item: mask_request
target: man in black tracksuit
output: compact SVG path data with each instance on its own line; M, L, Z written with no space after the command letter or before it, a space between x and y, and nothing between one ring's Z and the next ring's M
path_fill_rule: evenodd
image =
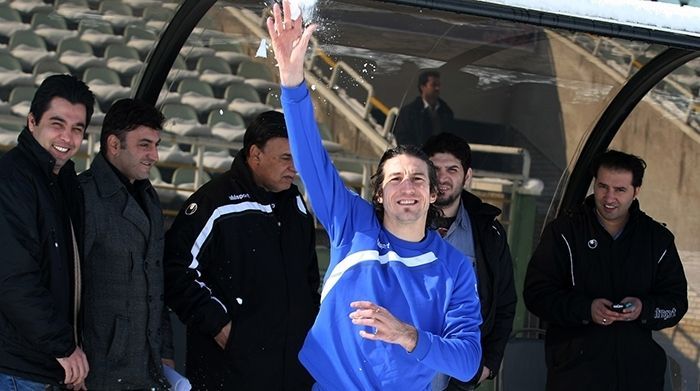
M481 332L482 354L481 365L474 378L467 382L451 379L445 375L438 375L433 382L433 390L472 390L480 383L488 378L492 379L498 372L512 327L517 299L514 286L512 261L504 228L496 219L502 213L498 208L483 202L476 196L463 189L472 176L470 147L466 141L451 133L441 133L428 139L422 148L429 157L436 169L438 176L438 197L435 203L443 211L443 216L437 219L437 228L445 240L475 261L482 318Z
M80 388L88 370L87 359L78 344L76 333L80 293L79 253L82 230L82 195L71 159L79 148L93 111L94 97L85 84L69 75L55 75L46 79L37 90L31 104L26 127L19 135L17 146L5 154L0 161L0 230L3 241L3 251L0 255L0 390L12 390L16 387L25 390L43 389L48 385L64 384Z
M244 147L235 158L231 170L207 183L186 202L166 236L165 263L166 302L187 326L187 375L196 390L309 390L314 381L299 362L297 356L319 308L319 273L315 250L315 236L313 219L293 181L296 174L291 157L283 115L272 111L259 115L248 128L244 137Z
M686 277L671 232L641 211L637 199L646 165L639 157L616 151L608 151L600 157L594 167L594 193L579 207L558 218L547 226L529 264L525 281L524 300L529 310L548 323L545 345L547 369L547 390L588 391L662 390L666 363L665 351L652 339L652 331L674 326L680 321L688 307Z

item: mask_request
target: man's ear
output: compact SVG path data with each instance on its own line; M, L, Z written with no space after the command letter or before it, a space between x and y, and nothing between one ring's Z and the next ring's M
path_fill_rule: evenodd
M260 156L262 152L262 150L256 145L252 145L250 148L249 152L249 156L251 160L260 162Z
M464 182L466 187L471 187L471 181L473 177L473 171L471 167L469 168L468 168L465 174L465 178Z
M636 198L640 192L641 188L641 186L636 186L638 187L634 187L634 198Z
M107 139L108 153L111 155L116 156L119 149L121 149L121 143L119 139L116 135L112 134L110 134Z
M37 124L36 121L34 114L30 112L27 117L27 126L29 130L29 131L33 133L35 129Z

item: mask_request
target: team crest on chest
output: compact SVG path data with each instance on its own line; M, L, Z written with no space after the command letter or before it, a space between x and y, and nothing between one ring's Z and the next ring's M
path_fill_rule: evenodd
M594 249L597 248L598 244L597 240L595 239L590 239L587 243L587 244L590 249Z

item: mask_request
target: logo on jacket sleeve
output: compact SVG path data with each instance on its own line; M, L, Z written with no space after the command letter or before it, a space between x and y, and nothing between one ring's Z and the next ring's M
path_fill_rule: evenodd
M185 210L185 214L189 216L190 215L194 214L197 210L198 207L196 203L190 203Z

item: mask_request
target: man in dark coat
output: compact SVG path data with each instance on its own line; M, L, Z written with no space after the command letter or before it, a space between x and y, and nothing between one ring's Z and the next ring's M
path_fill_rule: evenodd
M394 135L399 146L409 144L419 146L423 144L430 136L453 130L454 115L447 103L440 98L441 81L439 72L431 70L421 72L418 79L419 96L412 102L401 108L394 127Z
M547 226L529 263L525 282L524 299L528 309L548 324L545 345L545 355L547 367L547 390L590 391L663 390L666 357L663 349L652 339L652 331L674 326L681 320L688 307L686 278L671 232L639 209L638 197L646 164L636 156L611 150L599 157L594 167L594 193L579 207L559 217Z
M472 175L470 146L466 141L451 133L441 133L428 139L422 148L430 158L436 169L438 176L438 197L435 204L442 209L443 215L437 219L436 227L444 239L475 261L479 295L483 322L480 327L482 350L481 366L473 379L465 382L439 374L433 382L433 390L472 390L486 379L493 379L499 370L507 342L512 328L517 298L514 286L512 261L504 228L496 219L502 212L496 207L481 201L478 197L463 188L471 179Z
M71 159L78 150L93 112L94 97L86 85L70 75L55 75L46 79L37 90L31 104L26 127L19 136L17 146L4 155L0 161L0 213L4 218L0 223L4 239L8 234L0 260L0 390L16 386L28 390L43 390L48 385L63 385L80 388L89 368L85 355L78 345L77 322L80 305L80 244L82 237L82 196Z
M83 339L85 352L91 365L91 371L86 383L88 389L111 390L142 389L166 390L170 387L163 375L162 359L173 366L172 334L168 314L164 306L163 270L162 263L164 242L163 219L158 197L149 180L149 172L158 160L157 146L160 141L163 115L153 106L139 100L123 99L113 104L104 119L100 140L100 151L89 169L79 176L85 197L85 256L83 262L84 297L83 308Z
M196 390L309 390L314 381L300 363L297 356L319 308L319 273L315 250L314 221L297 188L293 183L296 173L292 159L283 114L272 111L260 114L245 131L243 149L237 154L230 170L206 184L192 195L183 207L166 236L165 262L166 282L166 302L187 326L187 375Z

